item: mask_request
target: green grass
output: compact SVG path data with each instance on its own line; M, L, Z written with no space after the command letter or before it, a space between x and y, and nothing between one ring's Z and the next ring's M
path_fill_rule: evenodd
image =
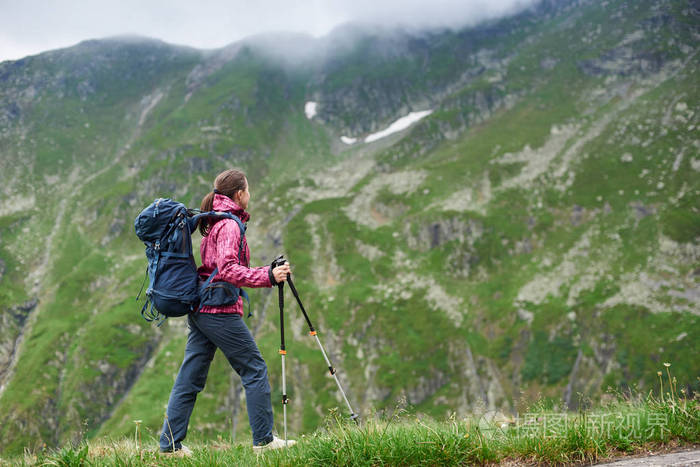
M0 465L56 465L60 466L107 465L292 465L336 466L407 465L479 465L505 462L559 464L590 463L625 455L696 444L700 441L700 405L697 400L689 400L669 385L665 396L631 399L619 396L615 401L597 409L574 413L553 411L544 403L536 405L526 412L515 417L495 416L489 413L460 418L453 415L440 421L396 407L391 414L374 414L364 419L357 425L340 415L337 409L331 410L322 426L310 435L299 438L297 445L286 450L270 451L257 456L247 444L233 443L221 437L214 440L196 440L188 444L194 455L186 459L157 453L157 435L134 423L130 434L118 439L102 438L50 450L40 450L0 461Z

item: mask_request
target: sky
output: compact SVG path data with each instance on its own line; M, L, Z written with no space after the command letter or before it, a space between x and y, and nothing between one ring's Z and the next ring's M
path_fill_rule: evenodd
M172 44L187 45L203 49L219 48L246 37L261 33L282 31L307 33L320 38L336 27L346 22L369 22L390 26L399 25L423 29L431 29L445 27L456 28L508 14L533 4L535 0L113 0L0 0L0 61L20 58L49 50L71 46L83 40L122 35L138 35L160 39Z

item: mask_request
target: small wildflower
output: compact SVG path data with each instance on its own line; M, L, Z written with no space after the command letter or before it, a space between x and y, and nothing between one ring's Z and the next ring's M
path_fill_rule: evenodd
M464 436L465 439L469 438L470 434L468 433L467 432Z
M666 363L666 362L662 364L666 367L670 367L671 365L671 363Z
M661 371L657 371L657 375L660 376L662 375L662 372Z

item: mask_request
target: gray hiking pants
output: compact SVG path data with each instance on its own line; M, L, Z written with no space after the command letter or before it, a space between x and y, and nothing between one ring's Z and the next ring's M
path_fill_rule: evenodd
M271 394L266 365L252 336L240 315L236 314L217 314L197 313L188 316L189 333L183 362L180 368L170 396L160 441L161 452L181 449L181 441L185 438L190 417L198 394L204 388L210 364L217 348L221 349L232 367L240 376L246 395L247 409L255 446L265 444L272 441L273 418L270 395Z

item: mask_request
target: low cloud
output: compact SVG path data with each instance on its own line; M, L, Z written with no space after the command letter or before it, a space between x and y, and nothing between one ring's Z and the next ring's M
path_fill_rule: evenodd
M505 16L517 12L534 4L537 0L474 0L470 1L460 0L432 0L428 2L421 0L354 0L337 6L340 12L350 21L359 21L375 23L391 26L402 26L420 29L439 28L459 28L471 25L484 20Z
M50 0L26 0L15 2L0 0L0 60L15 59L45 50L69 46L84 40L127 34L133 34L161 39L169 43L187 45L199 48L218 48L249 36L268 32L289 31L320 37L342 24L350 22L372 23L389 27L398 26L421 29L432 28L457 28L516 12L533 4L535 0L364 0L262 0L255 2L244 0L202 0L196 3L189 0Z

